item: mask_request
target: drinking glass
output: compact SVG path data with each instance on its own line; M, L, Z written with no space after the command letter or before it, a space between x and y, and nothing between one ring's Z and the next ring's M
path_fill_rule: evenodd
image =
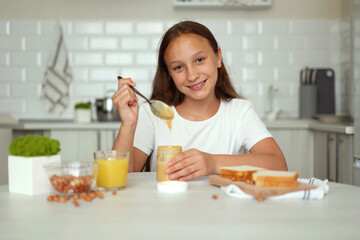
M129 152L114 150L109 151L98 151L94 152L94 162L100 164L98 171L97 180L97 186L99 189L110 190L118 190L125 187L127 182L128 169L129 161Z

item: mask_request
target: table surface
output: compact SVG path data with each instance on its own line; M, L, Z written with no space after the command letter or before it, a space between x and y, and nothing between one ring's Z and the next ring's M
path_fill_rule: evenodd
M79 199L80 207L75 207L70 201L66 203L50 202L46 201L47 195L38 195L32 196L10 193L7 186L0 186L0 239L52 239L157 239L278 239L355 239L360 236L358 229L360 228L360 187L334 183L330 183L330 190L327 196L321 200L267 200L258 203L255 199L237 199L227 197L220 188L209 184L208 177L204 177L189 182L188 192L172 194L158 192L156 186L155 173L129 173L127 187L113 195L109 192L104 192L104 199L94 199L91 203ZM217 195L219 199L212 199L213 194Z

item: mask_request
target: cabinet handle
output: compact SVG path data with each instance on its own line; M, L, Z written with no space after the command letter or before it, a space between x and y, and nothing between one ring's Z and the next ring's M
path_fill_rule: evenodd
M340 139L338 134L336 134L336 146L335 150L336 148L335 161L335 181L337 182L339 181L338 177L339 159L339 143L343 141Z
M330 142L334 140L334 138L330 137L330 135L331 134L327 133L327 151L326 160L327 164L326 162L327 168L327 179L329 179L331 181L333 181L333 179L330 179L330 146Z
M101 142L100 130L97 130L97 149L99 152L101 145L100 140Z

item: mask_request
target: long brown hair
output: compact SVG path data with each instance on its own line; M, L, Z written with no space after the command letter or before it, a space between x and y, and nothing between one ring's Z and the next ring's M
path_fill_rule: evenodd
M215 54L218 54L218 45L216 39L208 28L201 24L191 21L184 21L176 24L169 29L162 37L158 55L158 63L156 73L153 82L151 99L161 100L169 105L173 105L175 106L181 103L184 99L184 94L178 90L169 74L164 58L165 52L170 42L177 37L183 34L187 34L192 33L203 37L208 40L209 43ZM218 77L215 89L215 94L217 98L227 101L231 100L233 98L242 98L237 93L232 85L223 61L222 60L221 66L218 70Z

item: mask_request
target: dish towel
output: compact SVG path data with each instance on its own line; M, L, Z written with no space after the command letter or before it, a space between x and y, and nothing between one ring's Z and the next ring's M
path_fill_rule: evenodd
M293 199L300 199L304 200L315 199L323 199L328 192L329 190L328 180L327 179L323 181L315 178L306 179L302 178L299 178L298 181L304 183L310 184L318 186L318 188L309 190L304 190L293 192L292 192L277 196L269 197L265 198L268 200L272 200ZM254 197L245 193L239 188L236 185L232 184L230 185L225 187L221 187L221 188L226 195L230 197L238 198L243 199L249 199L254 198Z
M41 98L44 104L44 108L49 112L53 112L59 114L63 112L66 108L68 104L69 100L69 87L72 80L72 75L68 59L67 52L64 40L63 32L60 23L57 23L55 27L54 39L52 45L47 62L47 64L43 80Z

